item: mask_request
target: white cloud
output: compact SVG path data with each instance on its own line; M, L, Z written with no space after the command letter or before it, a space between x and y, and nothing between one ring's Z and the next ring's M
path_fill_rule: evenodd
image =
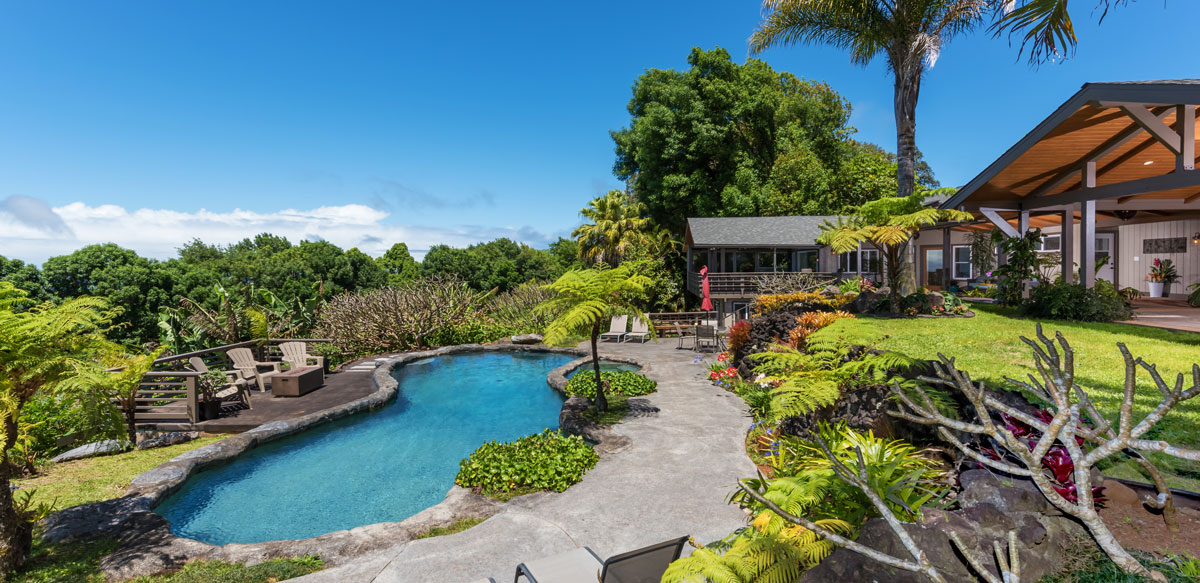
M303 240L325 240L344 248L356 247L373 256L380 255L397 242L406 242L415 255L435 244L462 246L499 237L508 237L536 246L543 246L549 238L527 226L511 227L487 227L471 226L443 227L387 224L388 212L358 204L327 206L304 210L288 209L267 213L237 209L227 212L216 212L203 209L193 213L162 209L139 209L131 211L116 205L91 206L80 202L44 209L62 220L56 222L43 211L33 217L5 211L0 200L0 255L40 264L48 257L69 253L88 244L111 242L134 250L143 256L165 259L175 256L178 248L195 237L212 244L228 244L265 232L286 237L295 244ZM18 202L28 207L30 199L24 197Z

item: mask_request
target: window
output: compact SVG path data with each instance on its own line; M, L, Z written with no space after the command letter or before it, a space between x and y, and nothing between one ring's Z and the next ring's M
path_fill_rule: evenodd
M1040 248L1036 250L1039 252L1057 252L1061 250L1061 239L1060 235L1045 235L1042 239Z
M964 280L970 280L973 276L973 268L971 260L971 246L953 246L953 279Z
M861 272L871 274L880 274L882 271L882 262L880 253L878 249L862 249L860 253L861 255Z
M859 273L859 251L851 251L851 252L840 254L838 258L839 262L839 271L846 273Z
M819 251L815 250L802 250L796 252L796 260L795 271L802 271L806 269L814 271L819 271Z

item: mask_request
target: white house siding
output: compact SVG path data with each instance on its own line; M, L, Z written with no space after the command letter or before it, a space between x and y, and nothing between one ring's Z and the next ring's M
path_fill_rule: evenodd
M944 243L943 230L939 229L922 230L914 242L915 266L917 273L916 283L922 286L926 285L923 260L924 248L929 247L942 248ZM969 232L956 230L951 232L951 242L953 246L970 245Z
M1117 255L1118 259L1120 287L1131 287L1147 292L1148 288L1146 280L1155 259L1172 259L1181 277L1180 281L1171 286L1172 297L1187 297L1186 287L1200 281L1200 247L1192 243L1192 236L1200 231L1200 220L1180 220L1174 221L1126 225L1118 226ZM1171 238L1178 237L1187 238L1186 253L1148 254L1143 253L1143 243L1144 239Z

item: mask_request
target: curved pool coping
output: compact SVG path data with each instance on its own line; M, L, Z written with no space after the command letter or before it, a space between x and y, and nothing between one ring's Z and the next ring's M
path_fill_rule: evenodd
M374 392L349 403L289 420L275 421L183 454L135 477L122 498L64 509L46 520L43 538L51 542L71 542L106 537L120 538L122 547L102 561L101 567L107 574L124 579L149 574L144 566L148 545L164 559L150 568L173 568L193 559L222 560L251 564L274 558L319 555L331 566L366 553L411 540L432 527L445 526L466 518L489 518L505 505L453 484L441 502L399 522L374 523L304 539L214 545L170 534L168 520L152 510L177 490L195 473L230 460L255 447L353 415L381 408L397 396L399 383L391 373L404 364L431 357L472 352L546 352L582 356L549 372L546 383L563 393L567 374L592 361L589 351L573 348L508 344L465 344L399 355L382 361L373 373ZM581 397L569 397L562 407L559 425L565 432L579 434L596 444L598 453L609 454L627 448L629 438L613 435L608 426L597 425L579 415L591 402ZM638 365L644 374L651 369L648 363L627 357L603 357L604 360Z

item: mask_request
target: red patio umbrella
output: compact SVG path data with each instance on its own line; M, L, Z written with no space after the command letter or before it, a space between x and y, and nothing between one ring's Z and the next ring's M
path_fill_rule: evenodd
M701 308L705 311L711 311L714 309L710 295L710 285L708 275L708 270L707 266L702 266L700 273L702 280L701 284L702 290L702 301Z

